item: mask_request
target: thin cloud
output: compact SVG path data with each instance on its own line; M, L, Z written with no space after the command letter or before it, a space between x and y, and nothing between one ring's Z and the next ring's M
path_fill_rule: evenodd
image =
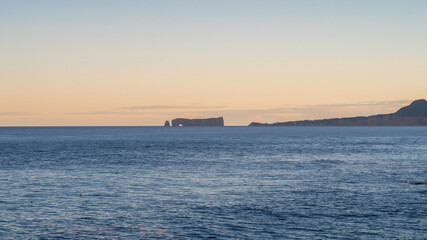
M139 114L137 113L131 112L127 112L109 111L95 111L91 112L78 112L66 113L64 114L71 115L118 115L135 114Z
M352 109L350 110L365 109L370 109L375 110L379 108L385 109L389 109L397 111L399 107L409 104L412 100L401 100L397 101L390 101L372 102L349 104L327 104L291 106L286 106L273 108L261 109L227 109L220 112L245 113L299 113L309 113L315 111L322 111L328 109L335 112L335 110ZM217 109L213 111L191 111L191 113L202 113L219 112Z
M356 113L360 112L364 110L368 115L372 112L365 109L377 110L378 109L390 109L392 110L398 106L407 104L411 102L410 100L400 100L398 101L365 102L350 104L325 104L297 106L291 106L291 105L273 108L261 109L232 109L225 106L200 106L178 105L150 105L126 107L121 107L119 109L128 111L101 111L65 113L69 115L141 115L147 113L156 113L156 110L172 110L167 113L170 115L183 115L187 114L196 115L216 114L217 115L222 113L245 114L243 115L252 114L278 114L309 115L315 113L313 117L326 114L339 113L346 109L351 113L352 111ZM145 110L154 110L152 111L143 111Z
M28 112L0 112L0 116L30 116L35 114Z
M180 109L217 109L226 108L226 106L197 106L179 105L143 105L145 106L140 106L122 107L118 109L127 110L161 110Z
M284 105L283 104L281 108L277 108L275 109L292 108L297 108L295 109L302 108L319 108L340 107L359 107L378 106L382 106L380 107L388 106L392 106L408 104L414 100L396 100L394 101L372 101L355 103L341 104L316 104L300 106L296 105Z

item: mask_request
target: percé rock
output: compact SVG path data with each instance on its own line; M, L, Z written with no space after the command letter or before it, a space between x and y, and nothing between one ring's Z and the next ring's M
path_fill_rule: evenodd
M220 117L216 118L197 119L177 118L172 120L172 125L173 127L180 126L224 126L224 122L223 117Z
M249 126L412 126L427 125L427 101L423 99L412 102L410 105L409 105L402 108L395 113L387 114L376 115L363 117L338 118L315 120L292 121L286 122L280 122L271 124L263 123L252 122Z
M167 120L166 119L164 126L169 127L170 126L170 122Z

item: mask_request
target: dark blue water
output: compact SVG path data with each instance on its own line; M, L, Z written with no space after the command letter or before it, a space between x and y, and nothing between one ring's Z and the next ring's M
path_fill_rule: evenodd
M365 239L379 238L396 239L427 239L427 185L413 185L406 182L427 182L427 127L193 127L172 128L158 127L72 127L68 128L0 128L0 239L203 239L207 238L228 239Z

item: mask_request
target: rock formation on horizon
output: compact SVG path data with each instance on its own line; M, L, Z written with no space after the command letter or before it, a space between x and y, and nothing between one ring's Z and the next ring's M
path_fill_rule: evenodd
M177 118L172 120L172 125L173 127L180 126L224 126L224 122L223 117L220 117L216 118L197 119ZM165 124L165 126L169 126L170 125L166 125L166 122L169 123L169 121L166 121Z
M413 102L411 104L400 109L397 112L389 114L383 114L364 117L335 118L330 119L312 120L295 121L283 122L271 123L273 124L252 122L249 126L416 126L427 125L427 102L424 98Z

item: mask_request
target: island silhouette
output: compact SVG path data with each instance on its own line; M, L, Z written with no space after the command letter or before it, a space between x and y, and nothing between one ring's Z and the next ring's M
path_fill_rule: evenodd
M164 126L168 127L172 125L174 127L181 126L224 126L224 121L223 117L219 117L215 118L195 119L181 118L177 118L172 120L172 124L167 120L165 122Z
M267 123L263 123L253 122L248 126L416 126L427 125L427 102L424 98L419 100L413 101L410 105L403 107L394 113L387 114L383 114L368 116L349 117L347 118L337 118L313 120L291 121L285 122Z

